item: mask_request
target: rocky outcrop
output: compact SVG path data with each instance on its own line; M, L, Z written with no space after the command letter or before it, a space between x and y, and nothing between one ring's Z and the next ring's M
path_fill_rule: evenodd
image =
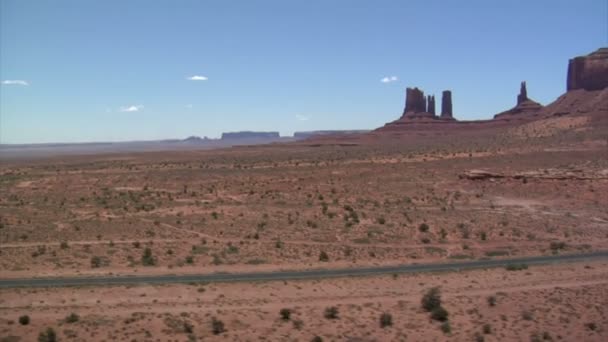
M499 113L494 116L494 119L503 119L508 118L522 114L527 114L530 116L538 114L543 108L543 106L537 102L528 98L527 93L527 88L526 83L524 80L520 85L520 92L517 96L517 102L516 106L506 111Z
M596 51L586 56L580 56L569 60L567 80L567 90L569 91L579 89L590 90L601 90L608 87L608 48L601 48Z
M433 96L429 95L428 97L427 95L427 112L435 116L436 113L435 108L435 98L433 94Z
M446 90L442 92L442 101L441 118L449 119L453 119L452 106L452 96L451 91L447 90Z
M608 169L587 169L572 167L567 167L563 168L558 168L544 169L512 173L502 173L475 169L465 171L459 175L459 179L478 180L489 180L505 178L516 179L530 179L553 180L593 180L608 179Z
M405 116L409 113L422 113L426 112L426 103L425 99L424 92L417 88L409 88L409 86L406 90L406 104L403 112L403 116Z

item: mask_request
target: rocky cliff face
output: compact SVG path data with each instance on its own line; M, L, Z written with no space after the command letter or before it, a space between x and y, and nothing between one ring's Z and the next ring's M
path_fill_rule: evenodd
M586 56L580 56L569 60L567 83L567 90L569 91L579 89L590 90L601 90L608 87L608 48L601 48L596 51Z

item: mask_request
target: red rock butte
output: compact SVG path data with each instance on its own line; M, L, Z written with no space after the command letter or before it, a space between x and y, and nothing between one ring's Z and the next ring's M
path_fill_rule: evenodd
M581 56L570 59L568 68L567 89L569 91L578 89L582 89L590 91L608 88L608 48L601 48L596 51L586 56Z
M375 132L390 132L443 129L476 128L499 126L521 123L553 116L581 113L608 113L608 48L601 48L586 56L580 56L569 60L567 79L567 92L548 105L544 106L528 97L527 85L525 81L521 83L516 105L510 109L494 115L492 119L485 120L459 121L454 118L452 112L452 95L449 90L443 91L441 115L437 116L435 112L435 101L434 96L430 96L425 99L424 92L417 88L406 88L406 105L401 117L375 130Z

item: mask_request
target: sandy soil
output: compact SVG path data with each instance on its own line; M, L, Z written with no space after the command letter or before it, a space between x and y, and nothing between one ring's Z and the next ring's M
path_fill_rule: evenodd
M587 263L532 267L522 271L508 271L504 269L479 270L454 273L388 276L307 281L149 286L0 290L0 336L21 336L16 341L30 341L48 327L52 327L61 339L80 341L159 341L220 340L251 341L258 340L281 341L308 341L317 335L328 341L441 341L446 340L469 341L481 338L486 341L539 341L543 340L584 341L605 341L608 337L608 262ZM450 333L442 332L440 322L433 321L421 307L421 298L428 289L435 286L440 287L443 305L449 313ZM214 317L225 323L225 333L213 335L211 321ZM338 319L324 319L324 310L332 305L338 308ZM379 319L382 312L392 315L393 326L380 327ZM289 320L282 320L279 311L288 307L292 312ZM28 314L31 319L28 326L18 324L18 317ZM68 323L66 317L75 312L79 317L78 322ZM495 297L495 306L489 305L489 297ZM184 322L192 326L191 332L185 329Z

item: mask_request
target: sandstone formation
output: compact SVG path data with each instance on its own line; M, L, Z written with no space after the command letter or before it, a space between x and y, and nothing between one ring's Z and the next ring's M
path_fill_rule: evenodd
M441 118L451 119L453 118L452 107L452 102L451 91L447 90L444 90L442 94L442 103Z
M524 102L529 100L527 96L526 82L524 81L522 81L520 87L520 92L517 98L517 105L519 105Z
M433 94L433 96L429 95L428 97L427 95L427 112L433 114L434 117L436 113L435 108L435 98Z
M409 88L409 86L406 90L406 104L403 112L403 116L409 113L422 113L426 112L426 104L425 99L424 92L417 88Z
M590 91L595 90L601 90L608 87L608 48L601 48L596 51L586 56L580 56L569 60L567 80L567 91L582 89Z
M520 92L517 96L517 102L516 106L508 110L495 115L493 119L503 119L515 116L522 114L534 115L539 113L543 107L542 105L528 98L527 93L526 81L522 81L520 87Z

